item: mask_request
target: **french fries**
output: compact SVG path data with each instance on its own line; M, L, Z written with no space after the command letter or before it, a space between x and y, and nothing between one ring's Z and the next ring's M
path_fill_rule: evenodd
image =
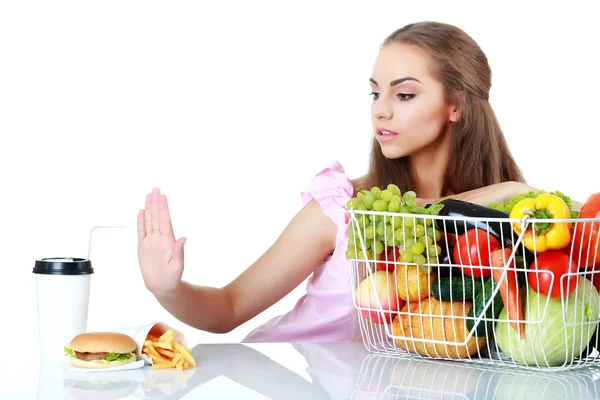
M173 329L170 329L158 337L149 334L143 344L142 352L152 360L152 369L167 369L172 368L180 370L187 370L191 366L196 367L196 363L192 355L192 350L173 339L174 332Z

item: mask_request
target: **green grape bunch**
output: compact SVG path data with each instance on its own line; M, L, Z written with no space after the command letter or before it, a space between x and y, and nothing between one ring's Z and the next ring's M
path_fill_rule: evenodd
M354 209L356 220L351 219L348 237L348 249L346 254L349 259L372 260L379 260L390 247L397 247L400 251L400 259L392 261L415 264L421 267L425 265L438 263L438 257L442 251L441 247L436 244L441 238L441 232L436 229L431 217L438 214L444 205L435 203L426 208L416 201L417 194L413 191L408 191L403 194L397 185L391 183L383 190L376 186L368 190L358 188L356 196L350 199L345 205L348 210Z

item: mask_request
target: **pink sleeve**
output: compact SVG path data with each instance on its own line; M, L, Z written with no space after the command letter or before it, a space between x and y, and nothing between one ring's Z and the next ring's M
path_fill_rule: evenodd
M324 213L334 220L338 225L342 222L346 224L345 213L341 210L354 193L354 188L350 180L345 173L344 169L336 160L312 178L311 182L307 188L301 193L303 203L307 204L310 200L315 199L321 206Z

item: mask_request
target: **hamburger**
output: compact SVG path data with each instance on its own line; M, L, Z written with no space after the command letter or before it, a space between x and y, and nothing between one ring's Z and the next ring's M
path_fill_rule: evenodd
M95 369L110 368L135 362L137 358L135 353L137 346L134 340L130 337L124 334L113 332L92 332L78 335L72 339L69 345L64 348L65 353L71 357L71 362L72 366L79 368Z

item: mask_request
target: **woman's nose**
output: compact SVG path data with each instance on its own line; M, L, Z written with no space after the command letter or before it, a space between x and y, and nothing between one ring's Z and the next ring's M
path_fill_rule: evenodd
M384 100L380 98L373 105L373 115L376 120L388 120L392 118L393 114L391 106Z

